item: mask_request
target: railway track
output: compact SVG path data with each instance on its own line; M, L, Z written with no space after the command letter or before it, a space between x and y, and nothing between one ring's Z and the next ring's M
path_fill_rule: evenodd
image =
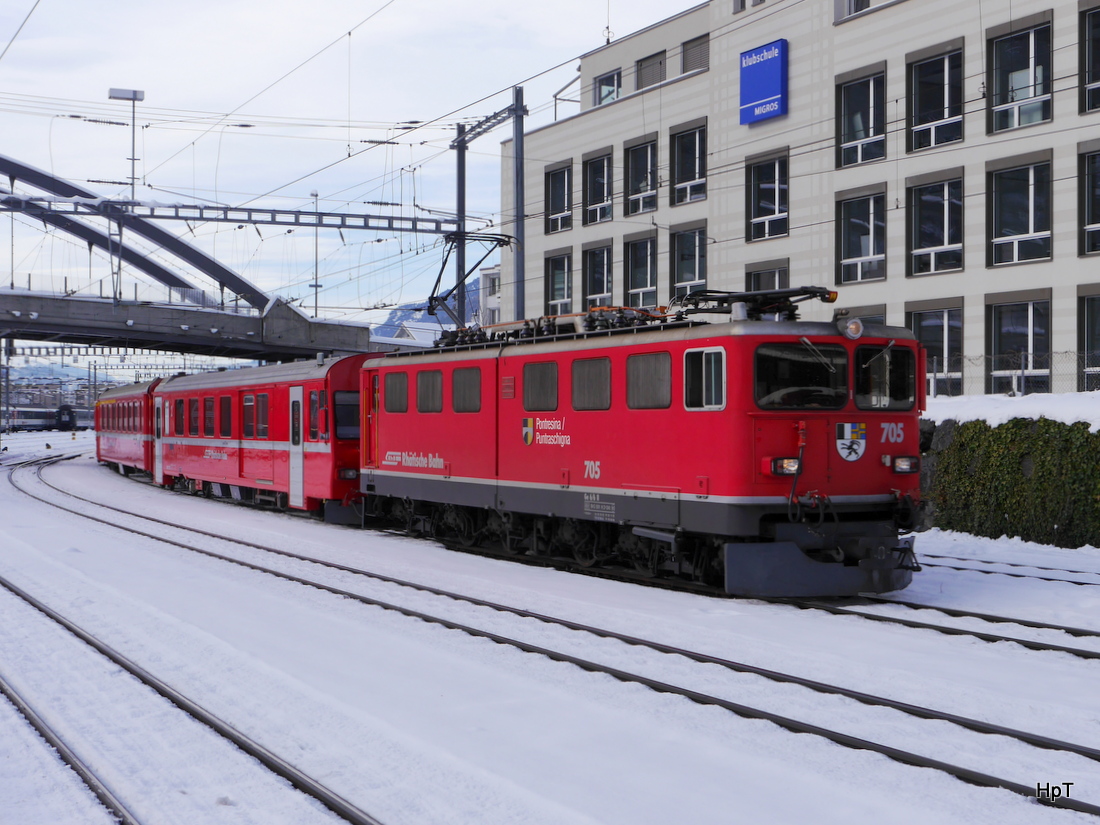
M663 644L574 621L530 611L400 579L251 542L237 540L131 513L127 516L191 535L193 541L178 541L168 536L118 525L73 509L74 513L152 539L376 607L579 667L589 672L605 674L623 682L643 685L658 692L683 697L699 704L718 706L744 718L767 720L789 731L813 734L849 748L872 751L908 765L932 768L973 784L1006 789L1042 803L1100 815L1100 806L1071 798L1037 798L1036 787L816 724L677 684L529 642L441 615L445 610L428 611L365 594L213 550L195 547L193 537L198 535L230 544L360 577L365 577L406 591L413 590L442 599L542 623L699 664L718 666L735 674L752 676L895 711L917 719L944 722L968 732L1005 737L1035 748L1060 752L1095 762L1100 761L1100 749L895 700L670 645ZM117 512L127 512L67 492L42 480L56 491ZM45 502L62 509L66 507L24 490Z
M922 553L922 564L928 567L948 569L963 572L972 572L987 575L1000 575L1015 578L1020 578L1084 586L1100 586L1100 572L1051 567L1029 564L980 559L965 557ZM924 561L928 559L940 559L944 562L965 562L971 565L996 566L1036 570L1045 572L1062 573L1086 577L1082 579L1075 579L1058 576L1037 575L1009 570L985 569L980 567Z

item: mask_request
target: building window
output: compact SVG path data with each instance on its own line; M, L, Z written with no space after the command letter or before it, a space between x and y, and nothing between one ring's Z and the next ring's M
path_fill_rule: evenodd
M709 68L709 34L685 42L682 46L682 74Z
M883 194L842 201L839 205L840 263L840 283L846 283L885 278L885 199Z
M963 268L963 222L962 179L956 179L910 189L911 243L911 274L926 274L958 270Z
M1082 251L1086 254L1100 252L1100 153L1086 155L1083 159L1084 171L1081 184L1083 188L1083 222L1083 242Z
M1093 391L1100 390L1100 295L1082 298L1083 308L1083 347L1084 351L1083 376L1083 385L1081 389L1085 391Z
M571 260L571 254L566 254L547 258L546 266L547 314L552 316L572 313L571 299L572 295Z
M991 254L993 265L1051 258L1051 239L1051 168L1049 162L993 173L992 178L992 208L993 233Z
M442 413L443 385L442 370L425 370L417 373L417 411L421 413Z
M961 140L963 136L962 52L955 52L915 64L911 68L912 91L910 149L917 150Z
M523 394L525 411L555 411L557 407L558 383L557 379L558 371L558 365L554 362L537 362L525 364L523 368Z
M572 225L572 215L571 166L567 166L550 172L546 174L547 207L547 232L551 233L570 229Z
M699 229L672 234L673 296L680 299L697 290L706 289L706 233L704 229Z
M583 254L585 294L586 303L587 307L600 306L611 306L613 292L612 279L612 251L610 246L585 250Z
M584 162L584 223L589 224L612 220L612 184L613 178L612 159L609 155L589 160Z
M677 204L704 199L706 195L706 131L705 126L672 136L672 157L673 203Z
M839 132L840 154L840 166L846 166L885 158L885 79L883 73L840 86L840 125Z
M617 100L621 95L621 70L618 69L614 71L596 78L594 85L594 105L599 106Z
M759 291L768 291L789 288L789 269L785 267L771 267L767 268L755 269L746 272L745 289L750 292Z
M1082 75L1081 79L1082 93L1082 111L1094 111L1100 108L1100 9L1095 9L1085 13L1082 18Z
M655 210L657 205L657 146L655 140L626 150L626 179L627 183L626 200L626 213L630 215Z
M789 231L788 212L788 159L783 157L748 166L748 188L749 202L747 211L749 216L748 239L759 240L787 235Z
M645 58L636 62L636 91L663 82L666 77L665 62L666 52L662 51Z
M627 305L631 307L655 307L657 302L656 242L653 238L627 243L625 249L627 296Z
M910 326L926 354L926 366L932 395L962 395L962 308L949 308L926 311L911 312Z
M990 325L992 349L991 392L1024 394L1050 391L1050 375L1049 300L1026 302L990 306Z
M870 8L870 0L845 0L847 9L847 14L852 15Z
M1051 78L1051 25L1044 25L997 39L992 44L993 77L992 114L994 132L1052 119Z
M629 409L668 409L671 404L671 357L668 351L628 356L627 361L627 404Z
M572 404L574 411L609 410L611 397L611 364L608 358L576 359L572 364Z
M684 368L684 404L686 409L723 409L725 400L725 389L724 350L720 349L691 350L685 353Z

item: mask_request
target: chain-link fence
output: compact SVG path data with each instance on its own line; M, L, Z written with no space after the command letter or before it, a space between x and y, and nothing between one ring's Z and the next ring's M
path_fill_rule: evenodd
M1039 354L1023 352L992 356L951 356L947 358L929 357L927 362L928 396L958 395L1005 394L1023 395L1034 393L1091 391L1100 389L1100 351Z

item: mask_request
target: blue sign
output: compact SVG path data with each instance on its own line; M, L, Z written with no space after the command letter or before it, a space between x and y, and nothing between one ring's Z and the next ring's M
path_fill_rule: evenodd
M749 124L787 114L788 108L788 40L782 39L740 54L740 124Z

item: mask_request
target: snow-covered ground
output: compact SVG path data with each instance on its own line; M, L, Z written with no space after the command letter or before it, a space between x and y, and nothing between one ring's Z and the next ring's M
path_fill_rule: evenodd
M1043 808L1007 792L978 788L944 776L641 688L149 540L131 537L33 502L0 479L0 573L389 825L467 823L1029 823L1086 821L1085 815ZM445 551L429 542L343 528L167 493L121 478L83 457L48 470L48 479L106 501L126 496L133 509L347 564L823 681L1097 747L1100 735L1095 688L1100 662L773 605L672 593ZM172 707L132 686L116 667L105 665L8 593L0 589L0 670L58 730L68 735L147 823L282 823L336 820L243 763L240 755L176 719ZM1010 778L1026 785L1073 782L1072 796L1100 803L1100 768L1093 762L905 717L898 713L691 663L336 573L264 558L265 563L343 587L740 702ZM109 821L81 785L0 700L0 822L27 825ZM904 594L904 598L1099 630L1100 589L927 568ZM934 531L918 537L918 551L1100 571L1100 550L1071 551ZM5 464L15 455L88 447L92 436L49 433L5 437Z

